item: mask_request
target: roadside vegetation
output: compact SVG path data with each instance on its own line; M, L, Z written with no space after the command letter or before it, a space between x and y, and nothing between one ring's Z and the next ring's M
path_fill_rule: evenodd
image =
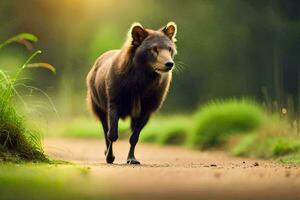
M13 76L0 69L0 160L17 162L20 161L49 161L47 157L44 153L41 144L41 135L39 131L31 128L27 125L25 117L18 112L15 107L14 100L17 98L21 98L16 88L19 83L20 76L25 69L35 67L42 67L54 71L54 69L49 63L30 63L35 56L42 52L38 50L33 53L17 71ZM32 48L30 43L36 42L37 38L33 35L26 33L22 33L7 40L0 44L0 52L7 45L13 42L17 42L23 44L28 48Z
M280 162L292 164L300 164L300 143L299 126L295 120L293 124L286 120L281 118L278 116L274 116L263 124L261 128L249 133L244 137L240 141L237 145L232 148L231 151L234 155L240 156L244 156L257 157L267 159L275 159Z
M251 101L247 100L229 100L225 101L218 101L210 103L204 106L199 108L199 111L195 114L194 119L194 126L191 134L189 138L189 145L195 148L203 149L207 149L216 147L221 146L225 143L229 136L233 134L243 134L250 131L254 130L260 127L264 121L266 117L261 107L255 103Z
M300 164L300 144L299 125L296 120L291 123L283 116L277 113L272 114L267 112L263 107L253 101L244 99L240 100L236 99L215 101L202 106L194 113L190 115L184 114L160 115L155 115L149 122L143 130L140 136L140 141L146 143L156 143L162 145L179 145L200 150L223 149L234 155L239 156L257 157L267 159L274 159L281 162L293 164ZM64 122L62 126L57 128L58 136L75 137L102 138L103 136L101 124L96 120L88 118L77 118L68 122ZM120 121L119 127L120 139L128 139L130 135L129 120L124 121Z

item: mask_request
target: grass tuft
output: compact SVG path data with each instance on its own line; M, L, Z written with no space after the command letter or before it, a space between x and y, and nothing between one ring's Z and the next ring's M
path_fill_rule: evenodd
M41 147L40 140L40 136L38 132L34 130L30 129L26 127L24 118L17 113L11 102L6 99L9 89L5 90L3 84L0 88L0 159L4 160L15 161L25 160L36 161L48 161L47 157L45 156Z
M295 161L300 162L300 140L299 135L295 135L291 134L292 130L288 125L288 123L281 119L272 118L259 129L243 138L238 145L235 146L232 151L233 154L239 156L246 156L263 158L268 159L277 159L287 163L295 163Z
M24 117L18 114L13 104L13 99L15 96L19 96L15 88L16 82L18 81L21 74L25 69L30 67L30 61L37 55L41 53L39 50L34 52L18 70L16 74L12 78L0 68L0 160L17 162L20 161L42 161L47 162L49 161L47 157L44 153L40 141L41 139L38 131L28 128L25 122ZM33 35L27 33L23 33L10 38L0 44L0 50L7 45L13 42L18 42L23 44L27 47L30 47L32 43L37 41L37 37ZM53 67L52 65L42 65L33 64L34 67Z
M188 145L195 148L204 149L215 147L223 145L226 141L229 135L239 133L243 133L248 132L257 128L261 125L265 118L265 115L261 107L251 101L247 100L228 100L222 101L214 102L200 108L198 112L196 113L194 121L194 127L192 133L189 138Z

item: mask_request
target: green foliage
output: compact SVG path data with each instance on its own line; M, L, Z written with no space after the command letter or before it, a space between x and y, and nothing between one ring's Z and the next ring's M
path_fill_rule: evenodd
M282 155L279 159L278 157L278 161L282 163L289 164L300 165L300 151L296 151L298 152L291 153L287 155L283 156Z
M43 152L41 147L39 134L36 130L29 129L26 127L24 118L17 113L11 102L7 97L12 97L11 90L7 87L1 83L0 92L0 153L0 158L13 161L18 161L19 159L32 160L46 161L47 159Z
M280 138L273 144L272 151L273 156L278 157L276 156L281 156L296 152L299 150L300 150L300 141L297 142L293 140L285 138Z
M64 122L64 124L62 128L62 132L61 136L72 137L80 137L99 138L103 138L102 129L102 127L93 120L81 119L83 118L79 119L76 119L72 120L69 122Z
M255 149L257 150L261 147L258 145L254 145L254 143L256 139L256 134L246 134L240 142L231 150L234 155L239 156L251 156L250 153L251 152L250 149L252 150Z
M144 129L142 132L140 137L142 142L158 143L163 144L176 144L178 145L185 144L187 137L188 133L190 132L191 126L191 120L188 116L180 115L174 115L172 116L160 116L154 117Z
M25 46L30 49L32 48L32 44L30 43L37 42L38 40L38 39L35 35L28 33L21 33L19 34L14 36L1 43L0 44L0 49L9 44L15 42L23 44Z
M1 164L0 162L0 199L39 199L50 200L54 199L58 200L91 199L112 199L104 196L107 190L100 179L95 179L90 176L90 169L86 167L82 167L74 165L67 165L59 164L61 165L38 164L37 163L31 164L25 164L17 165L9 163ZM94 189L96 188L105 188L102 190Z
M271 119L266 123L259 129L250 134L245 136L232 150L232 154L239 156L247 156L263 158L268 159L276 159L282 162L291 163L300 163L300 140L299 136L291 134L292 132L291 128L282 120L275 119Z
M77 118L68 122L64 122L62 127L60 128L61 134L60 132L59 136L73 137L86 138L103 138L103 131L102 126L100 122L94 119L84 118ZM129 121L125 120L127 121L120 120L119 123L119 128L120 138L124 137L124 133L129 131Z
M256 133L257 134L253 134L249 135L242 139L242 140L233 150L233 154L239 156L248 156L264 158L276 158L298 152L300 149L300 140L295 138L278 136L273 136L269 135L269 137L262 137Z
M152 118L149 123L142 131L140 137L140 141L144 142L166 144L177 144L175 145L185 144L187 135L191 128L191 120L187 116L175 115L170 116L160 116ZM86 118L80 117L82 118L76 118L70 121L58 122L52 125L59 126L55 128L56 136L74 137L91 138L103 138L103 133L102 126L100 122L94 119ZM128 139L131 133L130 128L130 120L119 120L119 137L121 138Z
M40 141L40 136L38 131L31 129L26 126L24 117L18 114L14 106L12 101L15 96L20 96L15 88L15 85L24 69L31 67L29 63L37 54L41 53L41 51L37 51L33 53L19 69L15 75L11 77L6 73L0 69L0 158L4 160L17 161L23 160L36 161L48 161L48 159L43 152ZM19 42L23 43L27 45L32 44L29 42L34 42L38 39L33 35L25 33L13 37L7 40L0 44L0 49L5 46L13 42ZM47 66L43 64L41 67L54 68L49 63ZM37 68L39 64L30 64Z
M189 145L196 148L200 148L204 149L218 146L224 144L228 136L232 134L248 132L257 128L261 125L265 117L262 109L258 105L251 101L245 100L229 100L223 101L214 102L200 108L196 115L195 115L193 132L189 139Z
M187 137L187 135L191 128L191 120L187 116L179 115L166 116L157 116L150 120L150 121L142 131L140 137L140 141L144 142L166 144L185 144ZM103 131L101 123L97 120L89 118L79 117L81 118L76 118L69 121L57 122L50 126L56 126L54 131L50 131L56 133L55 136L73 137L92 138L103 138ZM130 128L130 119L124 121L122 120L119 121L119 138L129 139L131 133Z
M181 124L182 125L170 127L162 134L161 135L158 139L158 143L162 144L166 144L179 145L184 144L186 140L187 136L187 131L188 131L186 127L185 126Z

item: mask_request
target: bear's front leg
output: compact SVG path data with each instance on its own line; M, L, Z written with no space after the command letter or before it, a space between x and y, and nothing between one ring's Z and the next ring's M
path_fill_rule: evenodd
M135 157L135 147L138 141L139 137L141 131L148 121L150 117L150 113L142 113L139 117L133 118L131 120L131 126L132 134L130 138L130 148L129 153L127 159L127 163L130 164L140 164L140 163Z

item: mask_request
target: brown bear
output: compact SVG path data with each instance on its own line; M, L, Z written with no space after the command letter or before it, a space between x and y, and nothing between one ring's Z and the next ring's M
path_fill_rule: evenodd
M99 119L102 123L107 148L105 152L107 163L113 163L115 158L113 154L113 144L118 138L118 119L130 116L131 120L131 128L132 134L130 138L130 148L127 160L128 164L141 164L135 157L134 152L141 131L148 121L152 113L158 109L162 104L168 91L172 76L172 70L174 66L173 59L176 53L175 37L178 28L174 22L169 22L166 26L158 30L146 29L139 23L134 23L131 27L126 41L121 49L113 50L104 53L98 58L87 76L87 98L88 104L93 112Z

